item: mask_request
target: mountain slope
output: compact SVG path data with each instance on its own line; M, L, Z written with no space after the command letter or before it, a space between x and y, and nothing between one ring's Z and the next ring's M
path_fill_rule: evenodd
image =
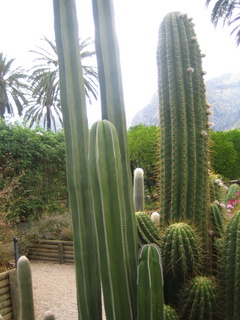
M240 74L227 74L222 76L206 81L206 89L207 101L212 105L212 109L213 115L209 118L214 124L212 129L216 131L223 131L233 129L240 129ZM151 100L147 106L137 113L133 119L131 124L132 126L136 125L140 123L147 125L159 125L158 97L157 92L155 92Z

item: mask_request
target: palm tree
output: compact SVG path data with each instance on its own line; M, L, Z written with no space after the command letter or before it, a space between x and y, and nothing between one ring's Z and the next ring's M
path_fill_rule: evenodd
M14 116L14 106L16 106L19 115L22 115L23 105L27 104L27 100L25 97L26 91L28 88L27 83L23 81L27 78L27 76L20 67L12 70L12 64L15 59L7 60L6 56L3 55L3 53L0 53L0 117L4 119L6 113L11 114L9 115Z
M236 34L236 41L237 47L240 43L240 23L239 25L240 19L240 1L238 0L217 0L212 10L211 19L215 27L221 21L223 21L223 25L228 24L228 25L232 25L234 26L232 32L231 30L231 34ZM206 4L207 6L210 4L211 0L206 0Z
M38 58L34 60L39 63L31 69L32 73L30 77L32 96L32 100L26 110L24 120L29 123L30 127L43 121L43 127L49 129L53 128L56 132L56 117L60 125L62 126L62 116L59 95L59 75L57 49L55 41L51 41L45 37L43 40L47 43L48 49L37 47L39 51L30 51L33 53L38 55ZM91 104L92 102L92 97L97 100L98 93L97 88L98 76L94 67L84 64L83 65L83 73L86 97ZM95 52L87 49L93 43L88 37L86 40L80 41L80 51L81 61L85 60L95 55Z

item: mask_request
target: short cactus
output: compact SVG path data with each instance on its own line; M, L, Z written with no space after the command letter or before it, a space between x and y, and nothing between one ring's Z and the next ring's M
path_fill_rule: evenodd
M48 311L45 313L44 320L55 320L56 319L54 315L51 311Z
M140 168L136 168L134 171L134 179L133 190L134 190L133 194L134 200L134 204L135 212L142 211L144 210L144 173L143 169Z
M164 305L164 320L179 320L179 318L175 310L169 305Z
M238 193L239 187L237 184L233 184L231 185L230 186L228 190L227 197L227 199L225 200L229 201L235 197L233 196L236 196L237 191Z
M156 226L149 216L144 212L136 212L135 215L138 234L138 240L140 245L154 243L158 245L159 245L160 241L159 232Z
M35 319L34 308L33 293L32 286L32 279L30 265L29 260L24 256L23 256L19 258L17 266L17 273L19 282L20 296L20 319L23 320L33 320Z
M239 305L240 297L240 210L231 218L226 228L226 233L225 237L223 241L223 251L222 258L223 256L222 265L222 275L224 288L225 310L225 320L236 320L240 319L240 303Z
M192 279L187 285L183 292L181 299L182 301L181 318L185 320L212 320L216 319L217 307L217 303L215 283L210 278L199 276Z
M163 280L163 275L161 253L159 247L154 244L144 245L140 250L139 256L138 277L138 320L164 320L164 315Z
M164 269L167 274L174 278L179 277L184 279L191 277L195 273L196 273L199 266L200 260L200 246L196 235L191 226L185 223L175 223L170 225L165 231L163 239L163 249Z

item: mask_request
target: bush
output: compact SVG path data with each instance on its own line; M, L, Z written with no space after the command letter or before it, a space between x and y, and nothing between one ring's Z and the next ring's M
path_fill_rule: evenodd
M68 198L66 177L65 160L65 145L63 132L56 133L33 130L16 125L7 125L2 121L0 121L0 206L1 208L0 217L12 222L25 221L41 217L44 212L55 212L61 209L61 204L66 203Z

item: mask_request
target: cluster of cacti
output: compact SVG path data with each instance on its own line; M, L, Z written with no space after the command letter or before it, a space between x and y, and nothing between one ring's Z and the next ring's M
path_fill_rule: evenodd
M141 212L134 213L133 196L127 147L126 128L118 47L115 31L112 0L92 0L96 35L96 47L100 84L103 121L96 123L91 130L89 137L84 96L83 81L78 46L77 20L74 0L54 0L54 6L56 40L59 59L61 102L63 114L66 145L68 182L74 230L74 242L79 319L94 320L101 319L101 286L107 319L145 320L170 319L177 319L176 309L181 319L213 319L217 318L216 289L214 281L205 275L212 275L212 247L214 240L210 232L214 226L214 237L225 237L224 219L218 215L221 202L214 203L224 188L215 181L210 188L208 153L209 106L206 102L201 61L201 55L191 20L179 12L170 13L164 19L159 30L158 62L161 129L160 156L160 212L163 222L168 225L162 237L148 214ZM226 296L230 290L236 293L232 298L235 302L239 294L231 277L238 273L237 255L233 270L229 271L229 285L226 289ZM216 246L218 252L224 247L229 261L233 262L232 252L234 241L225 236L230 245ZM135 209L143 208L143 188L141 184L141 201L135 201ZM162 270L160 246L163 248L163 263L166 270ZM227 235L236 226L236 222L225 230ZM164 293L166 302L173 304L164 308ZM240 318L240 314L235 310L234 319ZM138 243L142 246L137 260Z
M240 308L237 302L240 296L240 280L238 276L240 271L239 252L238 244L240 231L238 223L240 213L236 213L226 226L228 220L227 209L227 202L234 197L238 190L238 185L231 185L228 189L219 177L209 173L208 150L209 106L206 102L204 85L202 77L201 55L191 21L188 17L176 11L167 15L162 22L159 33L159 44L157 53L159 81L159 93L161 126L160 155L160 212L169 226L163 240L163 260L164 264L165 296L166 301L177 307L181 319L222 319L221 311L226 313L224 319L240 319ZM202 249L202 259L198 256L195 272L191 274L194 259L186 256L188 252L200 253L199 246L190 243L189 237L185 235L187 242L183 243L184 236L178 236L181 223L193 225L203 244ZM187 276L193 276L197 270L199 276L185 283ZM185 291L178 296L173 294L181 291L181 286L185 286ZM219 300L217 305L217 288L219 297L224 293L224 298ZM203 266L199 268L200 260Z

